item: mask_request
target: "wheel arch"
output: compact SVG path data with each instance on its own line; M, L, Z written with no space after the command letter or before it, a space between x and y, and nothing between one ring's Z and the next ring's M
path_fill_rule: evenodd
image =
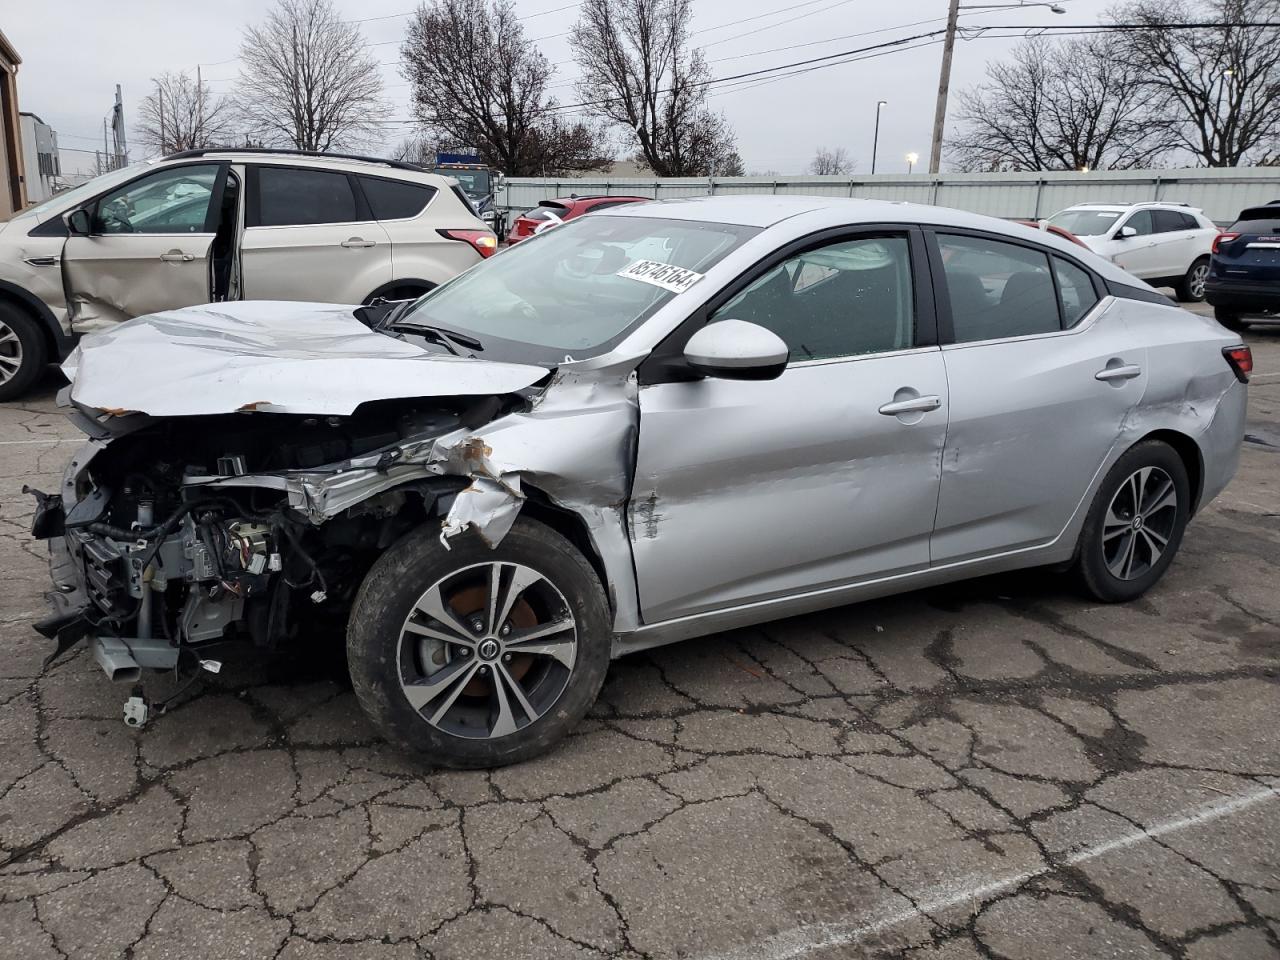
M5 303L22 310L36 320L48 347L48 355L51 360L60 361L69 353L75 342L75 338L65 333L50 309L38 297L21 287L8 281L0 280L0 303Z
M572 511L555 504L540 491L526 484L522 485L526 498L521 508L521 515L549 527L566 538L584 556L599 578L608 602L611 616L616 616L618 603L604 561L584 519Z
M438 284L421 278L403 277L384 283L368 294L363 303L368 304L380 297L384 297L399 290L411 290L416 291L418 296L435 288Z
M1196 512L1203 490L1205 470L1204 457L1199 445L1191 436L1172 429L1159 429L1151 432L1143 436L1137 443L1152 440L1163 442L1172 448L1178 455L1186 469L1192 493L1191 502L1191 515Z

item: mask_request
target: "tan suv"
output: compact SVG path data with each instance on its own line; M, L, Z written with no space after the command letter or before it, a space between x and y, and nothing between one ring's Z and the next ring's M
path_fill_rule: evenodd
M202 303L244 299L310 301L348 304L417 297L495 252L497 238L476 215L456 181L410 164L354 156L266 150L203 150L183 152L108 173L25 211L0 226L0 401L18 397L36 380L47 362L64 357L80 336L137 316Z

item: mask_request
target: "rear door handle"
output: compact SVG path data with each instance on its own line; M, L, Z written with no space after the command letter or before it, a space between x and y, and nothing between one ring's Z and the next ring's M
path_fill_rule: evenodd
M376 241L366 240L358 236L349 238L340 245L346 248L364 248L376 246Z
M177 249L173 249L166 253L160 255L159 260L166 262L189 262L195 259L194 255L187 254Z
M1126 365L1110 366L1105 368L1094 375L1096 380L1107 382L1133 379L1141 375L1141 367L1135 364L1124 364Z
M941 407L941 400L939 396L933 395L927 395L904 400L887 403L879 407L878 412L883 415L892 416L913 413L922 413L934 411Z

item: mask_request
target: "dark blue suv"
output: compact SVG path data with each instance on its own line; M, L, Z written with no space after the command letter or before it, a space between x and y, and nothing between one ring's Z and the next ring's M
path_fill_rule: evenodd
M1215 318L1226 328L1238 330L1247 324L1241 319L1244 314L1280 314L1280 199L1267 204L1243 210L1234 224L1216 238L1212 246L1210 273L1205 285L1205 299L1215 307Z

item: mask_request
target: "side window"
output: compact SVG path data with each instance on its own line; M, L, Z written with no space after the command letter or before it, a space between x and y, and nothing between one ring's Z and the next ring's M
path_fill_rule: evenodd
M970 342L1047 333L1061 328L1057 300L1046 253L986 238L940 234L937 239L943 263L955 342Z
M424 184L361 176L360 183L375 220L409 219L420 214L436 193L435 188Z
M1083 269L1065 260L1055 257L1053 262L1058 285L1064 325L1069 328L1075 325L1089 312L1099 299L1095 291L1090 275Z
M257 226L300 225L351 222L357 219L356 204L347 175L339 172L268 166L258 166L259 213Z
M1156 233L1168 233L1177 232L1191 228L1186 225L1185 220L1190 218L1176 211L1162 210L1151 211Z
M1192 215L1184 213L1179 213L1178 216L1182 222L1181 229L1186 230L1195 230L1202 229L1198 220Z
M132 182L101 198L96 205L94 232L104 234L150 233L155 234L184 233L203 233L219 168L215 163L195 166L168 168Z
M1155 232L1152 216L1152 211L1148 210L1142 210L1133 214L1124 223L1121 227L1132 227L1139 236L1149 235Z
M908 348L915 344L915 312L909 242L905 236L887 236L843 241L799 254L768 271L717 311L710 320L736 319L756 323L777 333L788 344L793 360L824 359L862 355Z

